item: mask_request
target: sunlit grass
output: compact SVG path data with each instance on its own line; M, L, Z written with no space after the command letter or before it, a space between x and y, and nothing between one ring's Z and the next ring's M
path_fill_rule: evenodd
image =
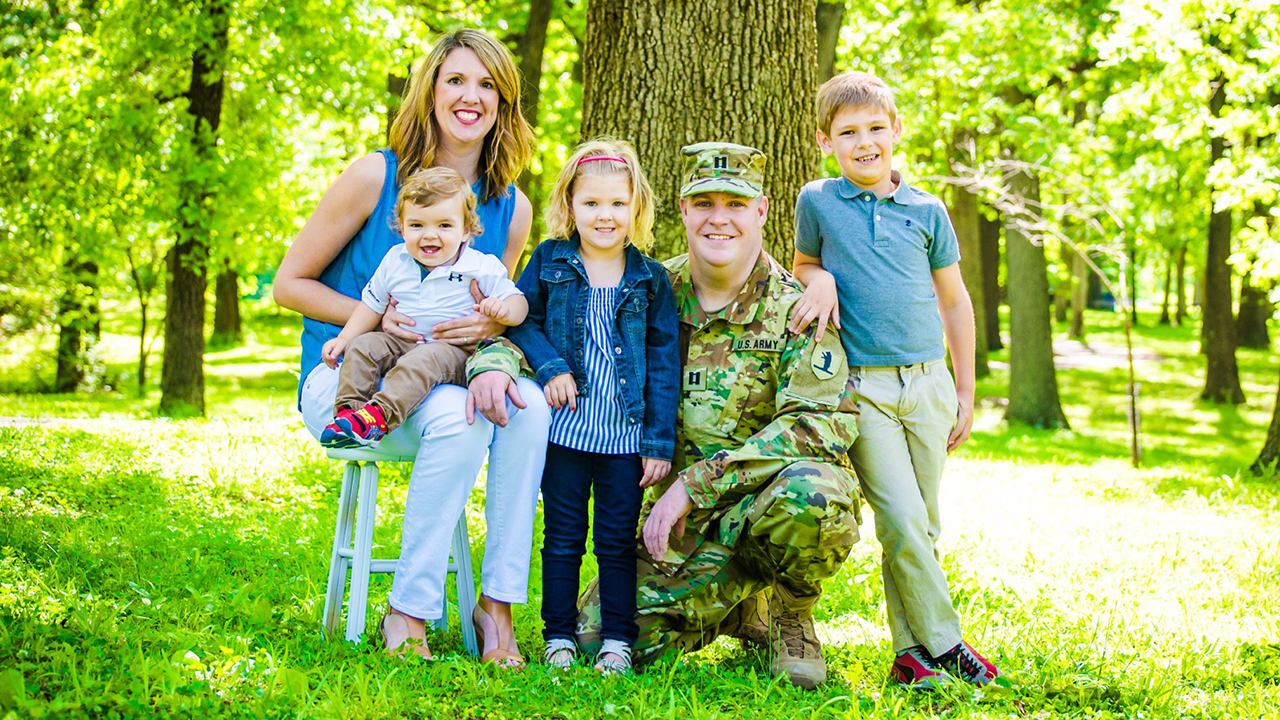
M629 679L600 679L586 667L561 675L535 664L520 674L504 674L462 655L457 627L431 643L441 661L429 666L393 662L368 641L355 646L321 639L318 630L340 470L303 433L293 411L297 331L290 320L265 318L244 346L208 356L209 420L155 419L156 390L139 400L129 389L76 395L5 394L3 415L46 419L44 424L0 429L0 717L87 717L764 718L979 717L1280 718L1280 488L1245 471L1260 447L1275 391L1276 360L1273 352L1239 353L1249 404L1228 409L1198 401L1202 377L1192 329L1138 328L1138 344L1166 359L1141 365L1144 467L1130 468L1122 369L1078 368L1058 373L1071 432L1053 432L1003 423L1001 374L983 381L975 438L949 463L944 489L944 561L967 636L1005 670L1009 686L975 692L959 688L928 696L885 685L890 652L873 519L866 513L862 538L815 612L833 679L812 694L768 681L767 663L724 639L695 655ZM376 534L379 554L395 555L408 468L384 466ZM540 655L537 602L517 609L519 641L531 660ZM1123 344L1116 316L1090 313L1092 343ZM20 390L32 357L6 357L0 386ZM483 477L467 508L477 546L483 541ZM372 592L370 634L390 583L378 577ZM134 362L128 352L107 355L108 376ZM536 547L531 595L540 596Z

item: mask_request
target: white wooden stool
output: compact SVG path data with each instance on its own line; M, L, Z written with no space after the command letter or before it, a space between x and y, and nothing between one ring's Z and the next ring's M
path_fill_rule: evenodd
M375 559L371 557L378 485L378 462L413 462L415 457L362 448L349 449L330 449L325 452L329 458L346 461L341 488L322 624L327 637L335 635L340 625L347 572L351 577L345 634L346 641L358 642L365 629L369 587L371 573L393 573L398 559ZM462 636L467 650L474 655L479 653L471 618L476 599L465 511L457 522L452 539L448 572L455 574ZM449 610L446 601L441 618L432 621L436 628L447 631Z

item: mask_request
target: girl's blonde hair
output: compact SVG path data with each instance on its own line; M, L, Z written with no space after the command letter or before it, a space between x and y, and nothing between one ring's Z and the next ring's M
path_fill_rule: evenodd
M439 141L439 129L434 111L434 97L439 68L448 54L456 49L467 48L475 52L493 79L499 95L498 116L494 126L486 136L478 163L484 186L481 201L486 202L496 196L503 196L531 159L533 134L521 111L520 100L520 76L510 51L501 43L482 31L464 28L440 37L408 83L400 110L391 126L388 144L398 157L397 182L402 184L413 171L433 165Z
M422 208L426 208L460 195L463 200L463 230L472 237L484 232L476 212L477 198L460 173L450 168L442 167L432 167L420 170L412 174L403 184L398 194L393 221L396 232L402 232L402 222L404 206L410 204Z
M598 138L579 145L559 174L547 202L545 217L548 232L554 237L567 239L575 232L576 226L572 211L572 197L581 178L614 174L624 174L628 176L632 193L631 211L631 230L626 241L642 250L648 250L653 243L654 201L652 190L641 169L635 150L628 142L609 138ZM597 157L610 159L588 160Z

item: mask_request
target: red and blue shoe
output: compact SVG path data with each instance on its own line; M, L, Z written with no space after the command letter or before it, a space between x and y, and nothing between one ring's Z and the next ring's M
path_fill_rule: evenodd
M986 685L994 681L1000 674L997 667L979 654L966 642L962 641L956 646L933 660L954 677L964 680L978 686Z
M320 440L323 447L333 448L374 447L388 431L382 409L376 404L368 404L358 409L345 408L339 411L335 417L334 422L324 428Z
M923 646L914 646L897 655L889 673L890 679L914 689L935 689L950 683L953 679L929 654Z

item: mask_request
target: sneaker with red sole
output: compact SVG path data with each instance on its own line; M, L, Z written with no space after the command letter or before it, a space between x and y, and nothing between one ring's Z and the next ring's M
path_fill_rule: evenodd
M995 680L1000 674L998 668L992 663L979 654L966 642L962 641L956 646L933 660L952 676L979 686L987 685Z
M382 409L376 404L366 404L363 408L341 410L335 417L334 422L327 426L322 433L320 441L324 447L334 448L375 447L388 430Z
M923 646L914 646L897 655L889 673L890 678L901 684L917 689L934 689L952 682L953 678L940 666L936 663Z

